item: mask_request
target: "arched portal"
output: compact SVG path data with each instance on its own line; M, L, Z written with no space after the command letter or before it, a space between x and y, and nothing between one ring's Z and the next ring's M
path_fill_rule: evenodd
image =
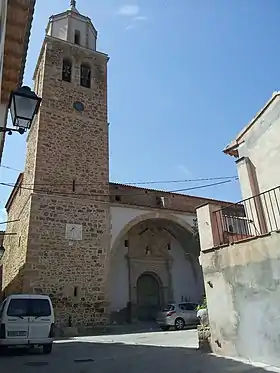
M199 245L192 232L187 225L183 226L173 219L168 220L165 214L165 218L157 217L139 221L135 219L134 224L128 223L129 227L124 227L112 243L112 248L109 258L108 273L107 277L109 312L114 315L118 314L118 320L124 318L127 313L126 309L128 304L132 315L132 319L143 319L153 317L159 306L164 306L170 302L179 302L184 301L199 302L202 298L204 292L202 271L198 259L200 252Z
M156 318L157 313L161 307L161 285L156 275L152 273L144 273L140 275L137 281L137 313L138 319L142 321L153 320Z

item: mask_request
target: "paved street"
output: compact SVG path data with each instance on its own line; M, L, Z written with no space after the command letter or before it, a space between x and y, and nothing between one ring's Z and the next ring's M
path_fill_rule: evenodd
M54 346L53 353L48 356L36 352L32 353L26 353L22 351L16 351L0 358L0 373L7 373L13 372L20 373L59 373L63 372L72 373L89 373L93 372L104 373L120 372L135 373L147 373L157 371L161 373L182 373L233 373L238 372L263 373L267 371L262 368L258 368L238 362L210 355L204 355L197 351L197 330L186 330L179 332L159 332L87 337L77 338L65 341L57 341Z

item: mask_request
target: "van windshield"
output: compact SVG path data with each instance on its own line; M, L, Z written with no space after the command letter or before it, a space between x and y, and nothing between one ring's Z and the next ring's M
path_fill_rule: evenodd
M23 299L18 298L16 299L11 299L8 307L7 314L8 316L13 317L46 317L51 315L51 311L50 304L48 299Z

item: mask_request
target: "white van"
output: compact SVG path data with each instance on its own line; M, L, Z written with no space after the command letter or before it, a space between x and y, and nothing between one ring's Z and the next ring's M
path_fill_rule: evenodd
M47 354L51 353L54 336L54 313L52 304L50 298L45 295L25 294L9 295L0 306L0 348L11 346L43 346L43 352Z

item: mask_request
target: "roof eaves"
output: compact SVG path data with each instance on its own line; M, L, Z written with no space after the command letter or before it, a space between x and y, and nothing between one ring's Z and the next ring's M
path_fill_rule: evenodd
M22 60L21 71L20 70L19 83L19 87L22 85L27 56L28 48L31 32L32 24L34 13L35 8L36 0L30 0L30 9L28 21L28 28L26 32L24 44L25 44L24 53Z

